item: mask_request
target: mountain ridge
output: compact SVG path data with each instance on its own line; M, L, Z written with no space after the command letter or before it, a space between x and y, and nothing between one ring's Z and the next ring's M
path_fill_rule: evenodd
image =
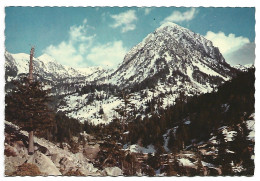
M82 122L89 121L95 124L107 124L114 119L115 111L121 107L124 101L121 92L132 93L131 100L135 105L136 116L144 117L144 114L152 114L144 110L150 110L149 106L149 102L154 99L161 101L163 110L168 106L173 105L182 92L187 97L211 92L226 81L231 79L235 75L237 70L229 65L225 60L218 48L214 47L211 41L207 40L202 36L178 25L173 23L167 23L162 25L153 32L147 35L140 43L135 46L125 55L124 59L116 70L107 70L100 67L79 68L79 69L61 65L48 55L43 55L34 59L35 73L41 76L42 80L47 79L50 83L52 87L52 95L63 95L63 97L58 99L56 105L57 111L65 112L69 116L77 119ZM29 59L29 55L23 54L13 56L18 60L14 59L10 53L6 52L6 70L14 70L12 71L7 71L7 82L10 81L10 77L14 78L20 73L27 76ZM16 66L19 59L22 63L22 66ZM100 109L103 109L104 115L99 114ZM154 108L153 111L158 112L158 108ZM40 60L45 58L47 60Z

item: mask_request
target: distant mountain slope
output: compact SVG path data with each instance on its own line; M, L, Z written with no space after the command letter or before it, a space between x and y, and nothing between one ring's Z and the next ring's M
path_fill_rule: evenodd
M91 82L98 78L106 75L110 70L103 69L102 67L73 68L59 63L52 57L46 54L45 54L33 59L33 68L34 78L43 82L46 84L46 87L52 88L52 95L62 95L75 92L78 89L86 84L86 82ZM29 59L30 55L24 53L12 54L6 51L5 54L5 68L6 72L5 77L7 85L5 90L8 91L10 83L12 79L17 79L20 77L27 76L29 71Z
M104 69L101 67L96 67L80 68L78 69L63 65L59 63L52 57L46 54L44 54L35 59L34 57L34 74L38 75L42 77L50 80L67 79L67 78L86 77L98 72L104 72ZM5 52L5 56L6 60L5 65L6 69L11 69L15 71L16 75L23 74L27 74L29 70L29 54L22 53L16 54L12 54L8 52ZM13 75L8 75L11 76Z

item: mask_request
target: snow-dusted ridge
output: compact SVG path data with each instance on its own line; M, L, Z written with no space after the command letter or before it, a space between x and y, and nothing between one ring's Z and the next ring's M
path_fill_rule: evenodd
M254 67L254 64L248 64L244 65L238 64L232 67L240 71L244 72L249 71L247 70Z
M106 71L101 67L96 67L78 68L74 68L64 65L63 65L58 62L52 57L47 54L44 54L36 58L33 58L34 62L34 74L35 74L39 75L46 79L50 80L59 79L74 78L78 78L78 77L87 79L88 78L86 77L91 75L91 80L87 80L85 81L90 81L95 79L95 74L94 73L100 77L98 78L102 77L102 73ZM29 59L30 55L24 53L12 54L6 51L5 54L6 59L5 66L7 68L14 69L12 70L17 69L16 75L14 76L18 76L21 74L27 74L29 70Z

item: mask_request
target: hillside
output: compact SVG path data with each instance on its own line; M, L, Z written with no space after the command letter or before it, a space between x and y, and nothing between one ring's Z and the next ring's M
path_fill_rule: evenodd
M172 169L180 175L200 174L213 175L254 175L254 154L255 132L254 128L255 120L254 116L255 112L254 104L255 100L254 95L255 91L254 84L255 80L254 69L249 69L249 72L241 72L236 77L220 86L218 91L202 95L190 97L183 97L176 102L176 104L170 107L165 110L161 110L159 115L153 114L151 117L147 116L142 120L138 118L127 124L124 137L121 142L125 149L128 149L133 152L142 153L148 153L152 154L150 159L154 160L150 165L156 170ZM115 122L110 127L102 129L101 134L115 135L113 128L122 129L122 125ZM169 167L172 164L167 163L167 159L175 160L176 163ZM176 164L181 165L188 168L184 169L176 166ZM203 173L199 170L203 168L207 170ZM190 168L196 169L190 174ZM165 168L166 162L168 166Z

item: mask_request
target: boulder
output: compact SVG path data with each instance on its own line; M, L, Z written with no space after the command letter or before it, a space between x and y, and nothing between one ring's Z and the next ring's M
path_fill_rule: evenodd
M75 155L75 159L80 161L84 161L88 162L88 159L81 153L75 153L77 154L73 154Z
M97 171L100 171L92 165L94 164L88 163L84 163L84 165L83 163L79 169L80 172L87 176L93 175L91 176L97 176L101 174Z
M59 162L60 166L60 169L64 172L62 173L67 173L69 171L76 171L76 166L73 162L72 160L67 157L62 157Z
M23 142L24 141L18 140L20 141L16 141L12 144L16 145L17 148L24 148L25 146Z
M110 176L118 176L123 175L122 170L120 168L116 167L108 167L104 169L104 171L105 175Z
M31 163L34 164L39 167L40 171L46 175L54 175L52 176L62 175L58 169L49 157L48 157L42 153L38 151L36 151L32 156L31 155L27 161L27 163Z

